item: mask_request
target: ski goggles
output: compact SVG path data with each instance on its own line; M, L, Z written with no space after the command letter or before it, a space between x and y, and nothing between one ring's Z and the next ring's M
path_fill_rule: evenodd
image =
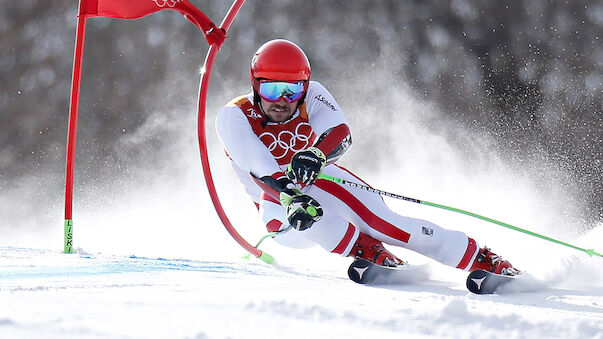
M301 99L305 93L305 81L291 82L279 82L261 81L259 87L258 93L263 99L269 102L274 102L278 101L282 96L285 100L290 103L295 102Z

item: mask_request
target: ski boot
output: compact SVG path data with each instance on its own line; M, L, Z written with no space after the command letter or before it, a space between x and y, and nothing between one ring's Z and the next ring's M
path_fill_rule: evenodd
M348 256L358 259L365 259L378 265L389 267L394 267L406 264L404 262L386 249L381 242L364 233L360 233L349 255Z
M498 274L507 275L515 275L520 273L520 271L512 266L510 262L504 260L499 256L491 251L488 247L484 247L480 249L476 258L469 270L469 271L473 271L481 269L494 273Z

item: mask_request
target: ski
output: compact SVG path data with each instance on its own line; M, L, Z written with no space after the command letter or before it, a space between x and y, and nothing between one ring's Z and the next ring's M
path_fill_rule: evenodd
M478 294L492 294L496 292L499 288L517 279L517 275L505 275L492 273L484 270L477 270L470 273L467 278L466 285L469 291Z
M415 266L406 264L394 267L381 266L364 259L357 259L348 267L348 277L353 281L360 284L375 285L408 284L427 279L428 274L424 267L420 266Z
M365 259L357 259L352 262L348 269L348 277L353 281L359 284L372 285L395 285L416 283L428 279L428 270L423 266L417 266L405 264L400 266L392 267L377 265ZM484 270L477 270L470 273L467 279L466 285L469 291L478 294L492 294L498 292L498 289L517 279L519 275L504 275L492 273ZM520 288L520 286L515 287Z

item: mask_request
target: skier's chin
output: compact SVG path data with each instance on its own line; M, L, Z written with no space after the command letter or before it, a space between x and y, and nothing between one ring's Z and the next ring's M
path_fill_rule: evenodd
M292 115L290 111L285 109L286 110L280 110L270 109L268 113L268 115L271 119L273 121L278 122L282 122L287 120Z

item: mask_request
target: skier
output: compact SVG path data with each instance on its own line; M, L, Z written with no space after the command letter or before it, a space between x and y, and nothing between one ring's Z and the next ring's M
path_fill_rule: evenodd
M342 109L330 93L320 83L310 80L311 68L305 53L295 44L287 40L278 39L267 42L256 51L251 61L250 72L252 92L234 99L219 111L216 121L217 132L234 170L258 209L268 231L273 232L292 226L295 230L284 233L275 238L280 244L296 248L305 248L317 243L326 250L340 255L366 259L378 265L395 267L406 263L383 247L383 243L413 250L447 265L470 271L481 269L493 272L512 275L520 272L486 247L480 248L475 240L458 231L448 230L428 221L405 217L390 210L379 195L318 178L320 173L367 185L361 179L335 162L349 150L352 143L350 131Z

